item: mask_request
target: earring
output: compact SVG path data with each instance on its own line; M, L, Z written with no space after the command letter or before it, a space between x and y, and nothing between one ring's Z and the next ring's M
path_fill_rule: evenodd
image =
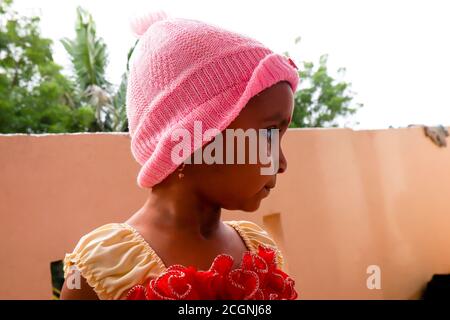
M182 172L184 169L185 165L184 161L182 165L178 170L179 171L178 175L178 178L181 179L185 176L184 175Z

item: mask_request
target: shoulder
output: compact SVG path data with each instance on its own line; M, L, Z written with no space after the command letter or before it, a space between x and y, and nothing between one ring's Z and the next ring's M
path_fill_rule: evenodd
M142 282L149 277L162 272L163 266L160 260L138 234L129 225L122 223L110 223L99 227L82 236L72 252L66 254L64 260L64 279L68 276L71 271L75 270L79 271L86 281L93 289L100 299L118 299L125 291L134 285Z
M283 255L278 246L271 235L259 225L253 222L245 220L232 220L223 222L230 225L236 229L239 233L248 247L252 252L257 252L258 248L260 245L268 247L274 249L276 253L278 267L283 270L284 264L284 259Z

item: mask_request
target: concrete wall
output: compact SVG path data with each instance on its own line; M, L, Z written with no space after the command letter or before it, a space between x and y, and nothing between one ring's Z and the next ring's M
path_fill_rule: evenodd
M288 171L279 177L277 187L256 213L224 212L223 219L248 219L264 225L281 247L287 260L288 271L296 280L300 297L304 299L403 299L418 298L424 286L434 273L450 273L450 148L438 148L423 133L421 127L371 131L354 131L347 129L327 129L289 130L283 143L288 163ZM137 188L135 179L139 166L131 157L128 134L99 134L27 135L0 135L0 299L51 299L50 261L62 259L65 252L71 251L81 235L104 223L124 220L142 205L148 191ZM375 264L381 269L381 289L369 290L366 285L367 267Z

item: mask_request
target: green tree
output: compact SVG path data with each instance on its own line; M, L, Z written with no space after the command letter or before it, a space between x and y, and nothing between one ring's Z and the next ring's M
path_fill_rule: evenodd
M91 14L82 8L78 6L76 24L75 28L76 34L74 39L63 38L61 42L70 56L77 85L77 89L82 100L87 105L94 107L96 117L97 129L101 131L127 131L127 123L125 103L126 99L127 73L123 75L119 86L116 90L110 82L106 80L105 72L108 62L108 56L107 47L102 38L97 36L95 23Z
M133 46L129 51L127 57L126 70L122 76L122 79L118 89L113 98L111 104L107 110L105 120L105 127L112 131L128 131L128 121L126 111L126 95L128 79L129 67L129 61L132 54L138 42L138 39Z
M61 67L54 63L51 50L52 40L41 37L39 29L39 17L31 17L19 16L17 12L12 9L12 0L2 0L0 4L0 133L42 133L73 132L89 130L95 118L90 108L80 107L79 100L75 92L73 83L61 73Z
M328 55L322 55L319 60L319 64L316 68L312 62L303 62L299 64L299 70L300 82L299 89L295 95L295 104L293 116L290 127L296 128L307 127L336 127L340 125L339 120L347 119L364 105L354 102L354 93L350 90L351 84L342 80L345 72L344 68L338 69L338 76L342 79L338 80L329 75L327 64ZM296 41L297 44L300 37Z

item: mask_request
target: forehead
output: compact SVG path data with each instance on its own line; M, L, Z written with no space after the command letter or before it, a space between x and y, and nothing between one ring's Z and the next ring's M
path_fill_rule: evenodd
M236 119L233 124L245 126L245 124L252 125L250 124L265 122L290 119L292 115L294 104L294 97L290 85L286 82L280 82L266 89L257 95L252 97Z

